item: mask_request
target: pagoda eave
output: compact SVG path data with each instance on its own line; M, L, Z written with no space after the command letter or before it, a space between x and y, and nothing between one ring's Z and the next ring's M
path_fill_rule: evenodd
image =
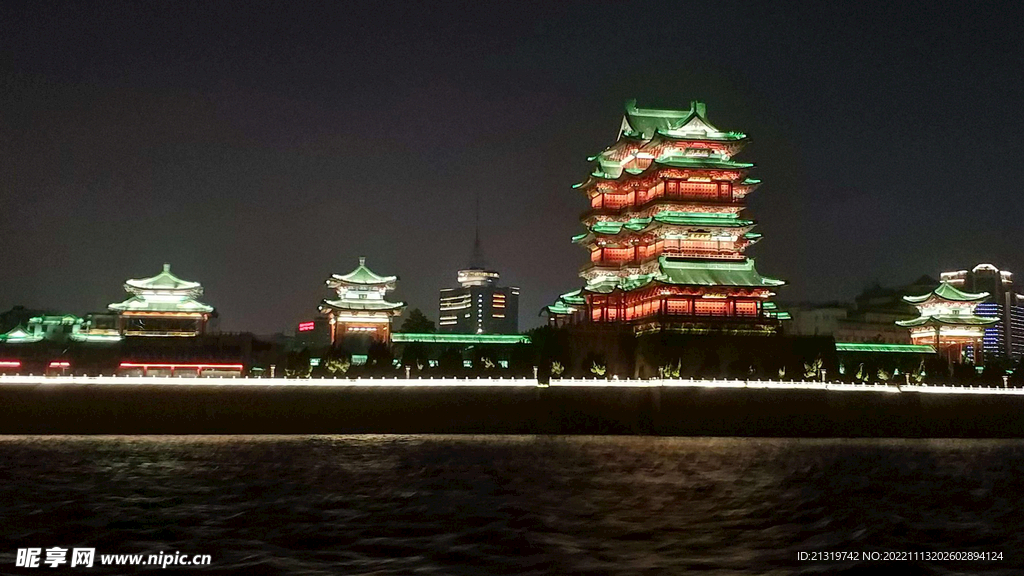
M580 219L585 225L590 226L599 221L616 221L616 216L628 214L634 217L654 217L657 213L667 211L712 214L739 214L745 207L742 202L735 200L711 200L698 202L671 198L659 197L637 206L625 206L614 208L592 208L580 214Z

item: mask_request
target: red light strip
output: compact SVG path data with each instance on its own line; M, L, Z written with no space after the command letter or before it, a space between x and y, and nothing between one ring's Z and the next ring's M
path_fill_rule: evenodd
M21 366L21 361L0 361L0 368L17 368Z
M222 368L242 370L243 364L187 364L141 363L121 362L119 368L169 368L173 369L182 368L198 369L209 368Z
M49 368L66 368L70 367L70 363L66 361L51 361L49 364Z

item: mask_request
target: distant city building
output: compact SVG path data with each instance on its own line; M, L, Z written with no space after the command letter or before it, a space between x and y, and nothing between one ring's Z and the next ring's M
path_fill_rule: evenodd
M32 317L26 322L5 333L0 335L0 342L11 344L24 344L44 341L57 342L113 342L122 339L116 332L110 333L91 332L86 321L75 315L66 314L64 315L48 315Z
M757 223L743 217L747 197L761 182L747 176L753 165L732 160L748 142L746 134L719 130L709 122L704 102L693 102L686 110L640 109L630 100L621 123L617 141L590 159L596 162L591 174L575 188L585 196L591 207L580 219L587 230L572 240L589 252L589 263L579 272L586 284L579 290L567 293L545 309L551 324L586 324L596 329L620 326L639 334L664 331L703 334L774 334L787 314L777 311L771 299L784 281L760 275L745 250L762 236L752 230Z
M297 324L292 348L297 349L307 348L313 350L322 350L330 347L332 343L332 325L328 317L320 317L303 321Z
M378 276L365 265L365 257L360 257L358 267L347 275L334 274L326 280L326 285L337 293L338 298L333 300L323 299L319 309L328 319L330 325L331 343L343 346L351 353L364 353L373 342L389 344L392 319L401 314L405 307L405 302L390 302L385 299L386 293L395 289L398 276Z
M164 263L162 272L150 278L126 280L124 290L131 295L127 300L109 305L108 309L118 315L116 331L123 336L191 337L201 335L206 332L208 322L214 314L214 308L197 300L203 293L201 283L183 280L171 273L169 264Z
M519 289L515 287L498 287L499 273L493 270L473 269L465 269L458 272L459 288L441 289L439 307L439 332L459 334L518 334L518 311Z
M983 347L985 357L1002 357L1017 360L1024 356L1024 295L1015 292L1011 272L1001 270L992 264L979 264L969 271L965 270L941 273L942 280L962 290L973 292L987 292L990 298L976 307L976 314L998 318L998 322L984 330Z
M441 289L439 301L439 332L457 334L518 334L518 311L519 287L498 287L500 276L497 271L486 269L481 251L478 227L470 267L459 271L457 277L460 286L456 288Z
M914 296L903 296L904 300L918 308L919 317L911 320L897 321L898 325L910 329L913 345L931 345L939 354L944 355L952 364L970 360L977 365L983 364L982 342L986 329L999 322L998 318L977 316L976 307L990 296L987 292L975 293L965 293L944 280L930 293Z

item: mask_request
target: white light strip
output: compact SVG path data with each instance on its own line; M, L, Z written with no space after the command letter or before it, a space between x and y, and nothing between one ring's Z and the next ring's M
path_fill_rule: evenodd
M293 386L348 387L354 386L365 387L395 387L412 386L423 387L468 386L537 387L536 379L462 379L458 378L418 379L388 378L335 379L321 378L297 379L275 378L208 377L130 376L36 376L0 375L0 385L56 385L77 384L100 385L141 385L210 386Z
M109 376L45 376L0 374L0 385L53 385L69 384L114 385L283 386L359 387L406 386L428 387L469 386L536 387L538 382L534 379L514 378L422 378L415 379L389 378L334 379L330 378L304 379L232 377ZM555 387L647 387L741 388L762 389L844 391L893 393L910 392L937 394L969 394L1024 395L1024 388L979 387L971 386L863 384L789 381L764 381L665 379L638 380L628 379L570 379L554 379L549 385Z

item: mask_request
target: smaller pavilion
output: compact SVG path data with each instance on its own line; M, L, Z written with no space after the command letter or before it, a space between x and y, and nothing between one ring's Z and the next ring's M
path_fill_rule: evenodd
M207 324L214 312L214 308L197 300L204 293L201 283L183 280L171 273L169 264L164 263L162 272L150 278L126 280L124 290L131 295L127 300L109 305L108 309L118 314L117 328L120 335L129 336L191 337L202 335L206 330Z
M319 307L320 312L329 318L332 345L343 345L351 353L365 353L371 343L378 342L389 345L392 319L401 314L406 306L405 302L390 302L385 299L386 293L395 289L398 276L381 276L371 271L365 264L365 257L360 256L358 267L350 273L342 275L334 274L326 280L326 285L337 293L338 299L324 299Z
M896 322L896 324L910 329L912 342L916 345L930 345L951 363L958 363L968 359L976 365L983 365L982 342L986 328L998 322L999 318L979 316L975 314L976 306L989 297L988 292L974 293L963 292L944 280L939 286L929 293L917 296L904 296L903 299L917 308L920 314L918 318Z

